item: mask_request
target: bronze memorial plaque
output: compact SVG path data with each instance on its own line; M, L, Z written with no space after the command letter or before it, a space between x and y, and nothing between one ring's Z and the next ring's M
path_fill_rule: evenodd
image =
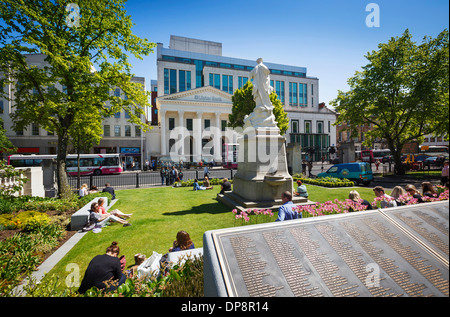
M212 270L211 274L215 275L216 286L211 286L205 276L205 296L257 296L348 297L449 296L448 270L449 230L448 212L449 208L448 202L440 202L369 211L286 221L281 223L275 223L218 230L205 233L204 247L209 256L205 258L205 271ZM221 284L226 292L212 292L208 294L209 290Z

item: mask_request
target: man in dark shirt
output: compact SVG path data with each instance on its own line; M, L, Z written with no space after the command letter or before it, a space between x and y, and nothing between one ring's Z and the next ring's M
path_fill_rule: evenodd
M221 186L221 189L220 194L224 194L225 191L231 191L231 184L226 177L225 179L224 177L223 182Z
M106 182L105 187L102 192L107 192L111 194L112 196L112 200L116 199L115 198L115 192L113 188L112 188L108 182L107 184Z
M126 276L122 273L120 261L118 257L119 253L113 247L114 243L113 241L113 245L108 248L106 254L96 256L92 259L87 268L84 277L78 290L79 293L84 294L88 290L94 286L100 289L103 289L107 286L103 283L111 279L117 281L118 279L118 286L126 281ZM110 291L116 288L109 288Z

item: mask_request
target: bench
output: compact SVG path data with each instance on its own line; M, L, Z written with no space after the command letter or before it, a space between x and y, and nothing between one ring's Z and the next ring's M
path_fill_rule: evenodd
M196 249L182 250L184 251L169 252L168 257L168 263L172 262L174 264L182 264L189 258L194 259L196 256L199 257L203 255L203 248L194 248Z
M99 198L103 198L105 201L105 206L108 206L108 198L106 197L96 197L84 206L74 213L71 217L71 222L70 227L72 231L77 231L82 229L87 223L89 219L90 212L89 211L93 202L98 202Z

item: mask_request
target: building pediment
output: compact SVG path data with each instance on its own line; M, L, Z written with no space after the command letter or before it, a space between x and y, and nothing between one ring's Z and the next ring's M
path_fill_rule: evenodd
M202 87L182 92L162 96L157 98L157 104L167 104L171 103L182 104L216 104L231 105L232 103L231 95L227 93L213 87L208 86L206 87Z

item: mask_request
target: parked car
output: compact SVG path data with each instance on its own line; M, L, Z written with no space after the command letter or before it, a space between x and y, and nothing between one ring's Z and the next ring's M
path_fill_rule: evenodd
M352 181L357 185L362 184L368 186L373 179L373 174L371 169L369 163L365 162L360 162L356 163L352 163L338 164L331 166L327 171L323 173L319 173L317 177L329 177L344 178L348 179Z
M424 164L426 166L443 166L443 160L441 158L437 157L427 157L429 158L425 159Z

